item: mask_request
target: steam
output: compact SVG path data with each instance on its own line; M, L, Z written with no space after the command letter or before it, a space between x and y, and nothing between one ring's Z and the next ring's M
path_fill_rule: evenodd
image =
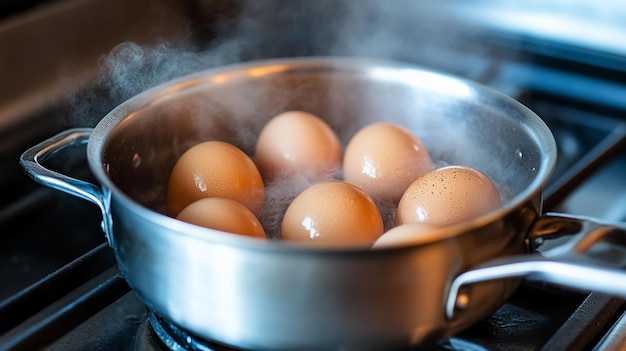
M472 29L451 26L451 17L433 2L400 0L396 1L322 1L290 2L288 6L262 1L239 1L236 17L226 19L227 27L214 22L215 27L224 31L206 43L194 36L180 42L163 42L149 47L130 42L121 43L99 61L97 88L75 100L75 124L93 125L109 111L122 102L140 93L169 80L206 69L245 61L278 57L315 56L353 56L382 58L410 62L476 79L483 77L491 68L472 61L471 55L464 57L464 65L459 63L459 56L446 53L455 50L476 52L475 43L471 43ZM228 129L237 131L229 136L230 140L250 154L263 122L272 116L261 116L249 122L256 109L249 104L267 93L260 91L243 91L237 97L225 96L218 100L194 102L187 108L200 114L208 109L219 111L219 102L239 108ZM267 184L267 207L275 209L263 211L262 220L270 229L269 234L276 232L280 217L290 200L310 183L309 179L295 178ZM336 112L336 116L323 116L339 134L344 146L350 137L363 122L357 118L361 110L347 111L343 104L346 96L330 96L325 102L311 101L307 104L315 109L316 104L329 103L333 106L324 110ZM429 124L436 123L432 116L423 115L405 122L425 140L428 147L451 137L450 133L430 135L420 135L425 130L445 130ZM360 109L378 110L377 118L393 121L395 116L385 111L386 99L394 96L377 96L382 102L373 101ZM283 96L268 97L274 99L276 115L290 106ZM453 138L455 143L463 143L467 138L466 131L469 127L458 129ZM466 155L452 155L471 163L485 163ZM455 150L472 150L476 139L472 139L467 146L455 146ZM179 144L171 146L179 154L183 151L184 145ZM198 130L207 129L198 123ZM499 170L491 172L501 177ZM142 154L144 162L150 159ZM440 166L445 162L436 159ZM216 136L203 135L210 139ZM384 211L389 212L389 204Z
M101 59L102 76L110 81L112 97L116 100L124 100L162 82L203 68L203 62L198 55L172 46L171 44L163 43L151 48L142 47L134 42L125 42L114 48L111 53Z
M153 46L143 46L133 42L123 42L112 49L110 53L101 57L98 63L98 70L94 82L89 82L83 90L75 92L69 99L73 114L72 125L94 125L107 113L121 103L140 93L170 80L208 68L232 63L240 61L240 55L244 41L234 42L229 41L221 43L211 51L197 51L188 43L182 43L163 42Z
M227 18L221 20L233 22L215 43L209 42L199 44L191 39L182 43L162 43L148 48L131 43L123 43L102 59L102 66L111 70L110 77L121 91L127 90L136 84L138 89L143 89L171 78L212 66L248 60L280 56L302 56L337 55L378 57L404 59L420 63L435 64L443 59L433 47L457 49L461 46L472 46L467 41L468 29L452 25L450 16L437 2L401 0L391 2L369 1L349 1L341 2L323 0L319 1L291 3L287 7L273 2L241 1L234 2L232 6L240 6L235 18ZM134 75L142 81L132 82ZM216 27L220 28L220 23L212 23ZM128 93L137 93L137 88Z
M73 125L93 125L109 111L122 102L143 91L169 80L208 68L246 61L278 57L317 56L351 56L385 58L410 62L475 78L483 74L486 68L472 62L464 67L454 55L442 55L441 50L467 49L471 30L450 25L451 17L436 2L401 0L390 2L369 0L363 1L338 1L324 0L284 4L271 1L241 1L231 2L232 9L201 26L211 26L216 31L212 38L192 33L181 40L146 46L131 42L121 43L100 59L96 87L91 86L70 104L75 108ZM89 90L96 90L90 95ZM212 9L201 9L206 12Z

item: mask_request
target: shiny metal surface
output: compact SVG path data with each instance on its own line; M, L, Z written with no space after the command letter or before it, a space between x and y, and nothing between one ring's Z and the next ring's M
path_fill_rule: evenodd
M609 223L582 216L548 214L539 218L530 231L529 240L539 242L548 237L572 236L568 241L543 251L541 255L528 255L502 258L491 262L485 263L483 267L466 272L457 277L452 283L446 309L447 318L454 318L455 308L466 298L457 293L462 286L482 282L509 278L522 277L558 284L587 291L599 291L614 295L626 297L626 275L624 271L626 248L623 243L626 236L626 223Z
M466 311L449 322L444 311L451 279L488 260L527 253L527 233L540 212L540 192L554 166L556 151L551 132L536 115L512 99L476 84L396 62L349 59L308 58L255 62L205 71L147 91L119 106L103 119L92 132L87 149L90 167L109 197L103 197L101 207L110 208L112 240L121 271L133 289L148 306L171 321L201 337L252 349L375 349L399 347L437 341L455 333L491 313L515 290L519 280L492 281L465 289ZM359 248L318 248L240 237L179 222L163 214L164 194L169 172L177 157L191 145L203 140L216 139L229 141L250 153L259 131L269 118L286 109L305 109L325 119L338 133L343 145L358 128L373 121L386 120L404 124L422 138L434 159L473 166L488 174L498 185L505 202L501 209L475 220L442 230L438 239L406 247L371 250Z
M595 351L607 351L623 349L625 347L626 333L626 312L620 316L618 320L611 329L593 349Z
M76 128L64 131L34 146L22 154L20 162L25 171L37 182L89 201L97 205L101 212L103 218L101 225L110 246L114 246L112 241L109 204L110 192L106 189L94 184L65 175L45 167L43 162L55 156L56 153L64 149L87 143L91 135L92 129L88 128Z
M626 6L623 2L615 1L596 2L584 0L554 0L522 3L514 1L501 1L483 0L474 2L471 6L465 2L453 0L449 1L438 2L439 10L466 24L533 37L560 43L573 45L616 55L624 55L626 51L626 42L625 38L626 28L623 19L626 14ZM552 25L545 25L548 21Z

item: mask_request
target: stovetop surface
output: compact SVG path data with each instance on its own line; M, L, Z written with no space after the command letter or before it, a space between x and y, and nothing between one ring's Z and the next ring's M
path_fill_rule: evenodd
M438 345L429 346L426 350L539 350L552 338L558 330L587 297L586 294L572 294L571 291L531 284L525 284L507 303L490 317L451 339ZM130 292L45 349L50 350L106 350L112 347L117 350L169 350L165 343L159 339L149 321L149 313L138 298ZM581 342L590 342L598 340L574 340L578 344L573 346L568 338L561 339L571 344L556 344L554 350L568 350L575 346L581 346ZM216 351L235 350L227 346L214 343L204 343L208 349ZM594 332L588 331L596 336Z

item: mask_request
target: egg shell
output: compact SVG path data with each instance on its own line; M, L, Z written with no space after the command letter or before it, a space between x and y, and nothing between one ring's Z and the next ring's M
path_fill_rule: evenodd
M410 184L416 179L432 169L432 162L428 151L420 139L407 129L395 123L381 122L371 124L359 130L350 140L345 150L343 162L343 173L346 180L364 188L374 199L388 201L397 202Z
M331 172L340 167L342 152L340 142L337 136L327 123L315 115L301 111L287 111L272 118L264 127L260 133L255 148L255 161L265 180L270 180L279 175L304 174L313 177Z
M424 223L406 223L408 224L399 225L390 229L378 238L372 247L375 248L403 246L414 244L418 244L426 242L432 238L433 234L440 226Z
M400 200L397 208L396 219L397 224L421 222L439 225L452 225L476 218L500 207L501 203L499 192L491 179L476 169L464 166L448 166L431 171L414 181L407 189Z
M208 141L197 144L189 149L179 158L171 172L168 187L167 201L169 214L175 216L186 206L202 198L209 197L218 197L229 198L240 202L250 209L253 213L258 214L262 208L264 201L264 185L260 173L253 162L243 151L231 144L220 141Z
M313 185L306 189L296 197L286 210L281 226L281 239L304 242L328 245L371 245L384 231L382 218L378 209L369 195L356 185L341 181L324 181Z
M226 232L260 238L266 238L264 230L261 224L255 215L245 206L239 202L231 199L212 197L210 198L203 198L192 203L183 209L176 218L182 221L201 226Z

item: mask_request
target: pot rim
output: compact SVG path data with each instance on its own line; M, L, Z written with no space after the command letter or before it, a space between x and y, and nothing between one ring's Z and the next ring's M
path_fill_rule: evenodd
M208 242L262 250L321 254L368 251L372 253L401 250L454 237L494 222L515 210L522 204L530 201L539 194L551 175L556 164L557 150L553 134L543 120L530 109L511 97L479 83L412 64L391 60L354 57L296 57L249 61L211 68L183 76L160 84L131 97L106 114L95 127L88 141L87 148L88 162L91 169L101 186L109 190L116 201L123 203L124 207L169 229ZM303 243L261 239L237 235L206 228L183 222L145 207L125 194L108 176L103 159L103 148L111 132L124 120L140 110L171 96L172 93L193 89L203 84L214 83L231 78L304 69L310 70L333 69L360 71L376 68L402 72L397 79L403 79L407 73L431 76L438 79L453 82L462 90L478 94L484 99L498 101L518 111L524 122L520 124L533 131L530 134L542 148L543 153L540 166L534 179L525 189L508 200L498 209L475 219L435 230L423 240L403 246L384 247L373 250L368 246L320 246Z

